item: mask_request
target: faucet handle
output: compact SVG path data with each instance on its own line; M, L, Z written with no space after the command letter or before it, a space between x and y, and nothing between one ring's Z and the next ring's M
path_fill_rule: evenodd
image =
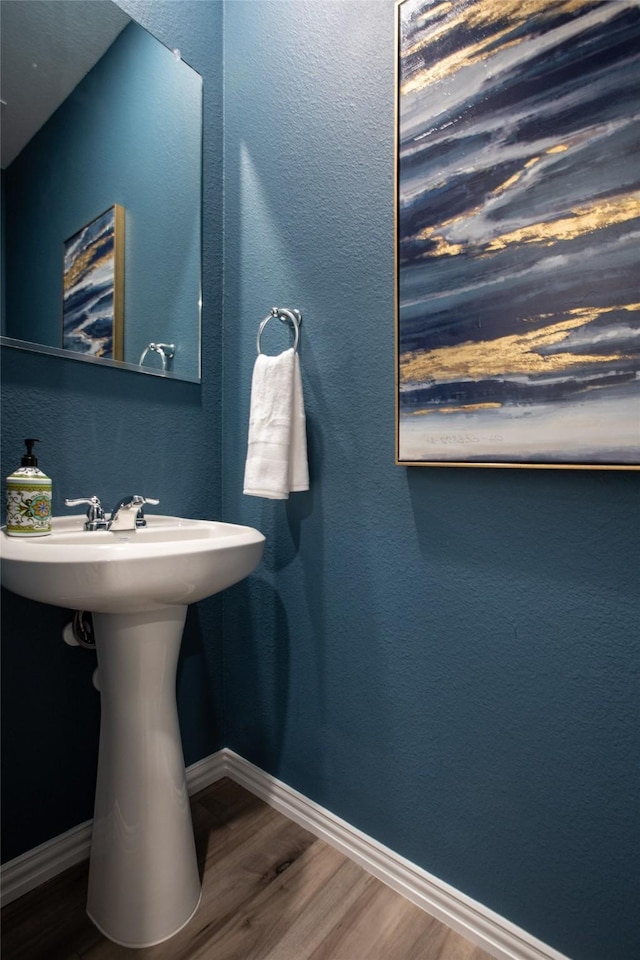
M85 529L89 530L102 529L106 524L104 513L100 500L97 495L89 498L65 499L65 506L70 507L87 504L87 519L85 523Z
M143 506L147 504L153 505L157 505L160 503L159 499L152 498L148 498L138 495L134 495L132 498L133 503L138 506L138 510L136 518L136 527L138 528L146 526L146 520L144 514Z
M66 506L71 507L86 504L88 505L87 516L91 519L96 519L104 515L103 512L100 499L96 496L88 498L68 499L67 497L64 502Z

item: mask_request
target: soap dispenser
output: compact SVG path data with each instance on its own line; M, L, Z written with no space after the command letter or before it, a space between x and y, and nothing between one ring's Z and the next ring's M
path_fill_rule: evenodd
M51 508L52 482L38 467L38 461L32 452L34 443L39 441L28 437L25 441L27 453L22 456L21 465L6 481L7 508L6 525L7 534L13 536L29 537L46 535L51 532Z

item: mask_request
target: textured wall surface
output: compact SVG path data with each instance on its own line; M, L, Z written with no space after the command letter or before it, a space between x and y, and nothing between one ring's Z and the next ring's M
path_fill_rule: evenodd
M125 493L138 492L160 498L159 512L207 518L220 518L220 376L222 249L222 41L221 4L185 1L166 3L122 1L121 5L169 46L180 48L183 57L204 77L204 258L203 381L201 386L13 350L3 350L2 389L2 464L6 475L19 464L24 436L40 437L40 466L53 478L54 513L66 513L63 498L99 494L109 506ZM69 618L67 611L27 602L3 590L2 657L3 857L5 861L93 816L100 697L90 684L96 655L63 644L60 631ZM178 699L186 762L192 763L222 746L220 601L213 599L191 609L178 672Z
M108 502L134 486L162 497L162 510L253 523L269 538L265 558L255 575L224 594L224 712L228 732L223 738L219 603L207 602L192 612L177 685L187 763L226 744L394 849L577 960L636 960L638 950L633 883L637 880L638 513L636 475L592 472L408 469L394 467L393 280L393 4L389 2L230 2L225 6L226 83L225 270L224 330L219 312L222 256L220 125L220 3L123 1L123 5L205 75L205 245L204 380L202 388L6 350L3 375L3 464L7 474L18 460L22 436L42 436L41 465L53 477L57 512L65 495L100 492ZM4 595L3 600L3 854L6 860L92 815L99 700L90 685L91 655L64 647L58 636L67 614ZM312 490L279 504L241 494L256 327L274 303L303 311L302 362L308 419ZM287 343L285 329L270 323L263 342L274 353Z
M258 573L225 597L225 695L229 746L365 831L576 960L635 960L639 952L636 915L638 867L638 476L600 472L402 468L394 466L393 178L394 72L393 6L392 2L229 2L225 7L225 204L224 510L264 530L269 545ZM257 325L274 304L303 310L301 355L308 421L312 490L279 503L245 497L241 493L249 391ZM286 333L269 324L271 353L288 344Z

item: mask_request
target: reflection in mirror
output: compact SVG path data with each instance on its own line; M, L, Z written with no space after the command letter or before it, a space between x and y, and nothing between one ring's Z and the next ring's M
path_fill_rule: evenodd
M3 256L2 333L8 344L197 382L200 375L202 84L198 74L109 0L1 0ZM104 232L105 213L115 208L122 220L118 231ZM149 344L171 344L174 350L161 353ZM63 333L63 301L66 327L73 321L72 332ZM113 350L119 335L122 353Z

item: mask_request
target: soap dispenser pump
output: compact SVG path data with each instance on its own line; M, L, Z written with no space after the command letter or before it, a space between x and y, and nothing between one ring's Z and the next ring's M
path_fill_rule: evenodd
M27 452L22 457L21 466L6 479L7 506L6 529L7 534L13 536L29 537L46 535L51 532L51 507L52 485L51 480L38 467L38 461L32 451L36 439L26 438L25 443Z

